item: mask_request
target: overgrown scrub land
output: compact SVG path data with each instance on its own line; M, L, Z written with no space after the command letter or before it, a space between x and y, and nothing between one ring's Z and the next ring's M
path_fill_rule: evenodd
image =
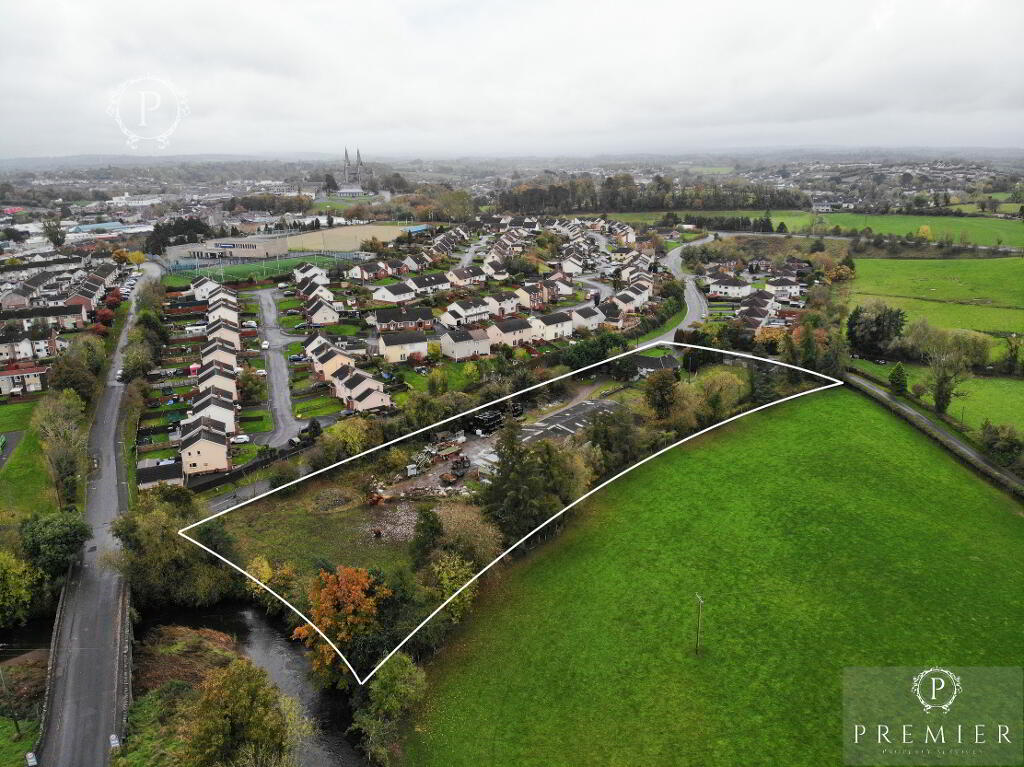
M998 332L1024 332L1024 259L1013 257L994 259L937 260L856 259L856 277L853 284L854 303L864 303L873 299L883 300L888 305L903 309L911 320L925 317L936 326Z
M723 427L639 468L591 499L559 539L535 550L482 593L473 617L429 668L428 696L407 734L403 765L549 764L752 764L819 765L840 763L841 670L848 665L916 665L933 658L954 658L965 665L1015 665L1024 653L1024 570L1024 524L1018 504L959 464L921 434L854 392L835 389L790 402ZM695 591L706 597L701 654L694 657ZM953 622L937 602L965 617Z
M198 767L239 763L250 750L262 752L267 764L289 764L298 739L308 726L300 717L294 700L281 696L264 672L239 656L230 635L208 629L193 629L176 626L161 626L150 630L139 645L135 656L134 701L130 711L124 747L113 760L113 767L175 767L186 764Z

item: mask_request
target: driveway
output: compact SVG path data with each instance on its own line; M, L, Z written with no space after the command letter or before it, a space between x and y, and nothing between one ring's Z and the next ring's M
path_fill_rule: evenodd
M257 435L253 441L275 447L281 447L287 444L288 439L298 434L306 423L294 417L289 386L289 370L285 356L287 344L299 339L283 332L279 324L278 313L275 297L276 289L268 288L256 291L261 307L261 338L270 344L270 348L263 352L266 362L269 402L274 421L274 430L268 434Z
M21 439L24 432L20 430L18 431L5 432L6 438L6 445L0 452L0 469L3 466L13 453Z

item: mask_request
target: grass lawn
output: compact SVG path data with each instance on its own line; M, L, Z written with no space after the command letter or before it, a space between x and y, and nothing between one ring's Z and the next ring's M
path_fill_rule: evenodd
M1018 665L1024 651L1024 569L1024 525L1019 504L975 475L911 427L852 391L832 390L789 402L721 428L645 465L594 497L557 540L545 544L489 582L461 632L428 667L428 696L407 738L403 765L557 764L644 765L840 765L843 667L931 664L936 657L954 659L958 665ZM693 655L695 591L705 597L702 656ZM969 607L969 618L954 622L937 604Z
M154 451L140 452L138 456L140 460L143 459L163 459L177 457L180 449L172 447Z
M34 430L28 430L22 436L14 451L0 470L0 544L13 545L17 525L22 518L35 512L46 513L58 511L56 494L37 434Z
M970 379L961 386L968 396L954 399L947 414L956 419L962 418L965 424L975 429L980 428L986 418L997 424L1011 424L1024 431L1024 379L1003 377L976 377ZM856 368L872 374L886 382L895 364L879 365L869 360L855 359L850 362ZM928 369L924 366L904 363L908 378L908 389L916 383L925 381ZM931 395L925 394L923 399L929 406L933 404Z
M259 421L238 421L242 432L247 434L262 433L272 431L274 427L274 423L272 415L268 409L256 409L254 410L245 410L241 411L241 415L246 417L259 416Z
M279 317L278 322L281 328L292 329L297 325L305 321L304 317L300 315L284 315Z
M0 405L0 433L12 431L20 431L28 428L36 401L31 402L20 402Z
M291 309L302 309L303 303L301 300L294 298L287 298L289 299L284 299L277 302L277 309L282 312Z
M232 446L232 462L236 468L254 460L257 456L260 446L253 443Z
M923 316L937 326L989 331L1024 332L1024 259L1016 258L949 260L921 259L909 260L887 259L857 259L857 277L852 284L854 302L861 303L876 299L903 309L911 320Z
M285 349L286 356L301 354L303 353L303 347L302 342L298 341L294 341L288 343Z
M338 323L340 324L329 325L324 327L323 330L332 335L338 335L349 336L357 334L359 331L361 326L350 323Z
M22 734L21 738L15 739L15 730L11 721L6 716L0 720L0 767L23 767L25 763L25 754L33 749L39 726L38 721L30 721L20 720L19 724Z
M293 413L296 418L304 419L308 419L336 413L344 409L342 401L332 396L326 395L320 395L309 399L303 400L293 403Z
M445 362L437 366L445 372L448 382L449 391L462 391L468 383L464 370L466 362ZM414 390L427 392L427 376L421 375L410 369L402 369L401 374L403 379Z
M641 336L637 339L641 344L658 337L673 329L681 323L686 318L686 310L685 306L680 311L674 314L664 323L659 327Z

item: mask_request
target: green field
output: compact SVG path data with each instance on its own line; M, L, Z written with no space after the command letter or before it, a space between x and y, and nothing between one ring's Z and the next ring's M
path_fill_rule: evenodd
M977 430L987 418L995 424L1011 424L1024 432L1024 379L1001 377L973 377L960 386L967 396L954 399L949 409L948 415L958 420L962 418L965 424ZM871 374L886 382L894 364L881 365L865 359L851 360L853 367ZM923 383L928 375L926 366L903 363L908 376L908 389L918 382ZM931 395L925 394L922 400L932 406Z
M34 720L19 720L22 736L17 739L12 721L6 718L0 719L0 767L24 767L26 753L32 750L39 730L38 722Z
M466 362L458 362L450 361L441 363L432 369L441 369L446 375L449 391L462 391L468 383L464 371ZM426 392L428 388L428 377L420 374L411 369L402 369L400 374L405 382L414 390Z
M784 222L791 233L811 232L812 221L821 220L814 233L825 233L836 225L845 230L870 228L874 234L917 235L921 226L929 226L932 239L937 241L948 234L957 245L963 232L969 245L1024 247L1024 221L985 217L922 216L840 213L820 214L813 216L809 211L789 210L771 210L773 224ZM677 215L762 217L765 210L698 210L676 211ZM665 211L609 213L611 218L627 222L651 224L663 217ZM595 214L584 214L594 218Z
M940 658L963 665L1018 665L1024 651L1024 569L1024 523L1017 503L979 478L914 429L854 392L833 390L796 400L728 425L640 468L593 498L563 533L491 580L461 633L428 667L428 699L407 733L404 765L820 765L841 763L841 676L844 666L928 665ZM696 591L706 599L702 655L693 655Z
M56 494L37 433L29 427L34 402L0 405L0 432L25 431L15 449L0 469L0 544L12 545L16 526L21 518L34 512L48 513L57 510Z
M924 317L937 326L988 331L1024 332L1024 259L1015 258L953 260L923 259L856 259L856 277L853 283L853 296L857 304L876 299L905 310L911 320Z
M201 275L218 281L246 279L251 276L261 279L282 274L305 262L328 266L338 263L335 259L322 256L309 256L272 259L259 263L224 266L213 266L192 270L176 272L165 275L162 280L164 284L170 287L187 287L193 279Z

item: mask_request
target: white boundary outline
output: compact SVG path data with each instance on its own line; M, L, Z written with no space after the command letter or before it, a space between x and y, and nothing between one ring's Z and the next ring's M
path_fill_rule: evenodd
M233 568L278 599L316 631L341 658L359 685L363 685L424 626L464 590L521 544L567 511L625 474L668 451L707 432L751 414L799 397L843 385L842 381L822 373L786 363L728 350L671 341L655 341L494 400L372 448L294 480L286 484L211 515L178 530L179 535ZM690 348L731 355L797 370L830 381L827 385L794 394L738 414L688 436L653 453L596 486L536 527L501 553L436 608L425 618L365 676L361 677L349 661L333 642L307 617L279 594L237 565L185 533L190 530L223 515L344 464L461 418L469 414L560 380L580 374L588 370L663 344L681 348Z

